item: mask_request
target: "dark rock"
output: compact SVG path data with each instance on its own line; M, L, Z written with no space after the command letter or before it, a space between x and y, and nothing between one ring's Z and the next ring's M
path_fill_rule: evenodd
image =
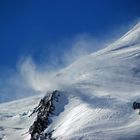
M46 96L42 99L41 100L38 106L35 108L34 109L31 115L29 116L32 116L32 114L37 113L37 115L36 119L32 125L29 129L29 133L31 134L31 139L29 140L55 140L51 138L52 136L52 134L54 130L48 133L46 133L44 134L43 132L48 126L51 122L51 116L54 115L55 108L54 103L54 102L58 102L58 99L60 95L59 96L59 91L56 90Z

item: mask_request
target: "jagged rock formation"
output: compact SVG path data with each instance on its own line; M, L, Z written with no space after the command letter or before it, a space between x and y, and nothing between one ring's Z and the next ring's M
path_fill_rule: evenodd
M36 119L32 125L29 130L30 135L31 133L31 139L29 140L52 140L51 136L53 131L48 133L43 133L44 131L48 126L51 122L51 116L55 114L53 113L55 109L54 103L59 101L58 100L58 99L60 95L58 91L56 90L48 94L42 99L41 100L38 106L35 108L34 109L31 115L30 116L35 113L37 113L37 115Z

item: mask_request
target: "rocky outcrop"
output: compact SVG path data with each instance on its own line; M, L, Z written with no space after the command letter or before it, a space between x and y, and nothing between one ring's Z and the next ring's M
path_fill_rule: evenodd
M52 122L51 117L56 114L54 114L55 107L55 103L59 101L58 100L59 96L60 96L59 91L56 90L52 92L47 94L43 99L42 98L38 106L35 108L34 109L31 115L29 116L32 116L32 114L37 113L37 115L36 119L29 129L29 132L31 136L31 139L29 140L55 140L51 138L52 134L54 130L50 131L52 132L44 133L44 131L49 125Z

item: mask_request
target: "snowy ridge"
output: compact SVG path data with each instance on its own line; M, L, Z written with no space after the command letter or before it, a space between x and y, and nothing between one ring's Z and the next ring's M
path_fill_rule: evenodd
M119 140L124 139L135 140L140 139L139 133L140 127L140 116L138 115L138 111L134 111L132 108L133 101L140 101L140 32L140 22L135 27L118 40L106 48L102 50L87 56L75 62L68 67L60 71L54 75L54 79L60 84L60 93L62 100L56 105L56 112L60 112L57 115L52 117L52 122L44 132L47 133L55 130L52 134L52 138L55 138L57 140L76 140L80 139L85 140L95 140L99 139L110 140ZM4 140L29 140L30 138L29 133L26 133L33 122L36 116L32 116L31 118L27 117L40 100L41 96L38 97L27 98L23 100L10 103L2 104L0 106L2 108L0 111L0 137L3 137ZM60 106L64 109L59 110ZM16 128L23 128L21 129L15 129ZM17 110L15 108L18 106Z
M126 48L130 47L131 48L137 44L140 44L140 22L129 31L118 40L112 44L108 46L105 50L106 52L106 50L110 51L110 50L112 51Z

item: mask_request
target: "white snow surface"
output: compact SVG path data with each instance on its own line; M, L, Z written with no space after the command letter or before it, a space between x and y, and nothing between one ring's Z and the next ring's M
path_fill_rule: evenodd
M107 140L129 140L140 139L140 117L137 109L136 111L132 109L132 103L135 101L140 101L140 22L135 27L118 40L104 49L80 59L72 64L66 68L58 72L54 76L55 80L58 82L60 87L59 90L61 94L59 101L56 106L56 116L52 117L52 122L49 126L45 131L48 132L54 130L52 137L58 140L96 140L100 139ZM3 140L29 140L31 136L27 133L30 126L33 122L35 118L35 114L33 117L28 117L33 109L39 102L43 95L41 95L28 98L7 103L0 104L0 137Z

